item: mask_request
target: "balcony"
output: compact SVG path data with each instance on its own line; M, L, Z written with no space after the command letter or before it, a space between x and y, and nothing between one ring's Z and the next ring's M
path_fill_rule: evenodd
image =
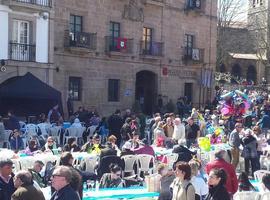
M183 62L184 60L185 64L192 63L194 64L199 63L203 63L204 61L204 49L194 48L190 47L186 47L184 48L183 57Z
M159 42L155 42L141 41L140 50L140 54L144 56L163 56L163 43Z
M20 3L22 3L31 4L41 6L48 7L52 7L52 0L12 0Z
M165 0L144 0L144 3L147 4L160 5L162 5L163 4Z
M65 47L72 48L79 48L87 50L95 50L96 48L96 42L97 34L95 33L77 32L71 32L68 30L66 31L65 32Z
M33 10L38 11L42 10L43 11L49 11L52 7L52 0L2 0L3 4L9 6L17 8L24 8Z
M9 57L11 60L22 61L35 62L35 57L36 45L25 44L17 43L10 42L10 52Z
M133 53L133 39L131 39L119 37L106 36L105 39L105 52L118 52L122 53L131 54Z
M199 13L203 13L205 10L205 5L206 7L205 0L187 0L185 7L185 10L188 11L193 11Z

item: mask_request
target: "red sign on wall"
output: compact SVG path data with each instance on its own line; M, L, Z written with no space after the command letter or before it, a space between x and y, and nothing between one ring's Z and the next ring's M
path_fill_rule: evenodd
M162 70L162 76L168 76L168 68L167 67L163 67Z
M127 47L127 39L125 38L117 38L117 48L120 49L126 49Z

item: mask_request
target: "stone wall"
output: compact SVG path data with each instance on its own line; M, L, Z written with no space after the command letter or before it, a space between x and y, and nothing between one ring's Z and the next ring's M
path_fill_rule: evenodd
M55 52L54 57L54 66L60 70L54 74L54 81L53 85L62 92L63 102L66 102L68 94L68 82L69 76L75 76L82 77L82 101L75 101L75 110L78 106L83 105L87 108L97 108L99 112L106 115L118 108L123 109L131 107L135 99L135 91L136 73L143 70L147 70L156 74L157 78L157 93L167 97L176 103L177 98L184 95L184 83L193 83L193 103L199 103L199 81L200 71L202 67L214 69L216 60L216 1L212 1L212 15L210 12L210 0L206 6L203 13L191 11L188 12L184 10L185 0L168 0L164 3L150 0L140 1L106 0L82 0L78 1L66 0L56 0L54 7L55 11L54 26L54 48ZM83 16L83 32L97 33L97 48L93 51L85 51L81 49L68 49L64 47L64 35L69 26L69 18L70 14ZM105 36L109 35L109 25L110 21L121 22L121 33L122 37L133 39L133 54L118 53L105 53ZM145 56L140 55L140 42L142 38L142 33L143 27L149 27L154 29L153 41L164 43L163 56L159 57L151 56ZM185 64L182 60L183 56L184 38L185 34L191 34L195 35L195 47L204 49L204 62L195 64L191 63ZM120 79L120 102L108 102L108 78ZM181 76L169 74L164 76L161 71L165 67L170 70L174 70L181 74L181 70L189 71ZM132 95L126 96L124 94L126 90L130 90Z

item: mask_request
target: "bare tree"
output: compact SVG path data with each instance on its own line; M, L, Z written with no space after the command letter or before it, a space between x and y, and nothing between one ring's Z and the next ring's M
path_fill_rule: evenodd
M228 52L230 51L230 47L228 45L228 40L231 36L231 33L229 28L235 26L239 25L239 21L243 21L243 15L247 12L246 7L246 1L240 0L218 0L218 8L217 15L218 19L217 30L217 70L219 70L219 67L223 64L227 62L228 58Z
M269 19L269 11L267 5L262 3L263 4L254 4L251 8L250 6L249 15L249 27L248 27L250 32L253 36L254 40L254 44L256 47L256 53L259 60L260 68L264 68L264 69L263 73L267 75L264 77L269 79L269 74L268 76L269 71L268 69L270 65L269 61L270 55L270 36L269 32L270 28Z
M268 10L263 6L259 6L261 7L254 8L254 12L250 11L249 16L249 29L250 31L253 35L255 39L254 42L256 46L257 50L257 53L259 57L264 58L266 57L267 51L269 51L269 35L268 31L270 27L269 28L268 15Z

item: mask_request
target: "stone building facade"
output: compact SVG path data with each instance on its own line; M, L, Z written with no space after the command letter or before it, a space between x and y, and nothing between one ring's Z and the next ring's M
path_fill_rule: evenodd
M269 1L265 0L261 0L257 1L249 0L248 19L248 28L249 32L252 37L252 41L254 45L256 48L256 52L258 59L258 65L260 65L260 81L263 77L265 77L269 83L270 77L270 65L268 59L269 61L270 37L269 33L270 27L270 22L269 24L270 16L269 18L270 12L270 5Z
M96 108L103 116L111 113L117 108L122 109L131 108L135 101L139 102L146 113L152 113L161 98L164 105L171 99L175 104L179 97L187 96L190 101L196 105L202 103L211 98L211 89L200 88L202 69L214 70L216 65L216 47L217 1L213 0L83 0L76 1L71 0L0 0L0 19L5 19L5 33L0 33L1 37L6 37L5 41L0 40L0 46L6 49L0 52L0 59L5 60L6 72L0 74L1 78L0 83L9 78L30 72L46 83L61 91L64 110L67 111L66 103L69 96L74 99L74 109L81 105L89 109ZM35 58L24 60L11 58L10 51L10 30L14 27L11 22L12 16L29 22L27 30L31 30L26 43L35 44Z
M214 69L216 58L216 16L217 4L215 0L199 1L173 0L89 0L72 1L68 0L56 0L55 5L55 16L54 20L55 26L54 65L59 70L54 77L54 86L62 92L64 102L66 102L69 93L75 96L75 107L82 105L88 108L96 108L101 114L110 114L117 108L123 109L130 108L136 100L141 103L145 112L151 113L158 101L158 97L163 99L163 105L170 99L175 103L179 97L187 96L195 104L199 103L199 95L203 96L204 91L206 100L206 90L199 93L200 83L200 74L202 68ZM77 27L77 39L74 39L74 22ZM185 2L195 3L191 6ZM84 45L79 42L87 40Z
M269 9L269 1L265 0L249 0L247 3L249 4L248 9L248 15L247 22L233 22L230 26L223 28L219 28L217 54L218 70L224 72L230 72L234 75L254 82L255 84L259 84L263 78L267 78L269 81L269 64L268 60L269 56Z
M244 22L236 22L228 27L224 28L220 32L222 33L219 37L218 49L217 52L220 53L220 58L222 58L219 65L218 64L219 69L218 70L222 72L229 72L233 75L246 79L255 83L259 80L264 76L264 66L261 65L260 59L257 53L257 49L254 43L254 38L252 34L248 28L248 24Z
M29 0L0 0L0 19L1 23L0 40L0 54L1 66L4 66L0 72L0 83L1 83L10 78L17 76L21 76L29 72L30 72L49 85L53 86L53 74L54 70L53 65L53 44L54 42L53 37L54 33L52 20L53 22L52 1L50 0L40 0L33 2Z

